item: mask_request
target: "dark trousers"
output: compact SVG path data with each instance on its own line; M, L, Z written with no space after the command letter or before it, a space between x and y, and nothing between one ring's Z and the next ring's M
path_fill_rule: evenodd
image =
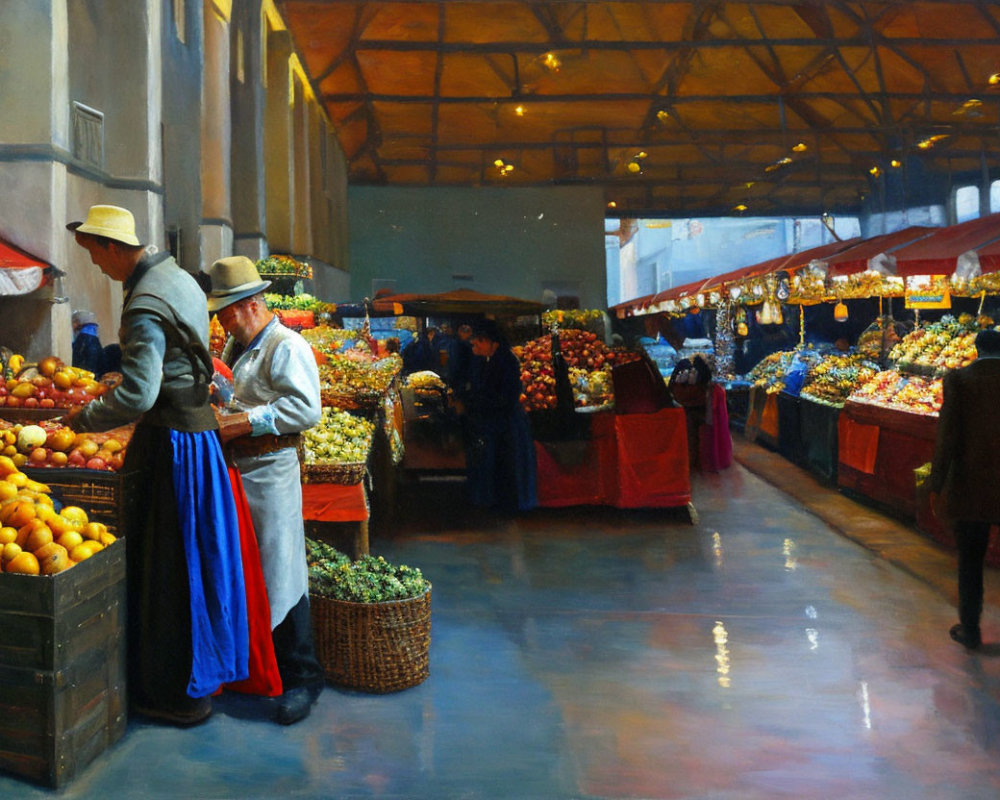
M958 552L958 575L959 617L961 624L966 628L978 631L983 604L983 579L984 563L989 537L991 523L975 521L955 521L956 540Z
M308 593L304 595L272 632L272 636L276 659L284 692L299 687L322 687L324 680L324 672L315 655Z

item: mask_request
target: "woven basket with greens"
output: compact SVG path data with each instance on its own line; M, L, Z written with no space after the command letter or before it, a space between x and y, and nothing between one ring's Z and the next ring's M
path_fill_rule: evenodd
M412 599L423 596L432 587L418 568L402 565L396 566L389 563L381 556L365 555L353 562L346 555L330 545L307 538L306 542L310 592L331 599L357 603L374 603Z

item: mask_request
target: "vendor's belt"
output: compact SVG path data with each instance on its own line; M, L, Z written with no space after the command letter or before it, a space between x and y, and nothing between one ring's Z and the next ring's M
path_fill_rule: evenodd
M231 440L226 447L228 456L232 458L238 458L262 455L287 448L301 448L304 439L300 433L280 435L266 434L255 437L242 437Z

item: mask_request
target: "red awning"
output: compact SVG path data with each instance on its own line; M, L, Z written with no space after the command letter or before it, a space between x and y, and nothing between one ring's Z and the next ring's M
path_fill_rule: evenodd
M709 278L704 284L702 289L714 288L718 289L729 283L756 275L765 274L778 268L789 256L782 256L740 268Z
M938 230L930 235L901 248L894 253L898 272L900 276L938 274L953 274L959 257L966 252L977 250L1000 240L1000 213L987 216Z
M45 283L46 277L45 270L49 265L13 245L0 240L0 296L20 295L27 294L39 288Z
M1000 239L980 248L977 252L980 273L988 273L1000 271Z
M869 268L871 261L892 253L899 248L930 235L940 229L920 226L912 226L905 229L877 236L860 242L849 248L822 260L827 264L829 275L848 275L864 271Z
M775 267L773 271L784 270L796 270L802 268L815 261L824 261L834 255L863 243L859 236L848 240L838 240L803 251L791 254L785 258L783 263L779 266Z
M546 308L542 303L513 297L498 295L490 295L468 289L459 289L435 294L421 294L413 293L390 295L377 298L372 304L375 312L421 316L441 314L486 313L519 316L524 316L541 314Z

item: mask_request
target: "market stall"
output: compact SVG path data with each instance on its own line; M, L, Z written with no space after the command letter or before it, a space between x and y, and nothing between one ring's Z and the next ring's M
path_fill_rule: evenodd
M461 421L451 402L445 381L450 366L443 360L432 371L443 381L438 388L426 383L418 386L404 379L400 394L403 455L399 468L404 475L416 478L429 475L465 473L465 458ZM471 324L485 317L497 320L503 327L512 343L516 344L537 335L541 329L541 316L545 308L541 303L508 296L487 294L467 289L438 293L403 293L378 297L370 304L373 314L417 318L419 333L429 326L448 322L455 330L462 323Z

